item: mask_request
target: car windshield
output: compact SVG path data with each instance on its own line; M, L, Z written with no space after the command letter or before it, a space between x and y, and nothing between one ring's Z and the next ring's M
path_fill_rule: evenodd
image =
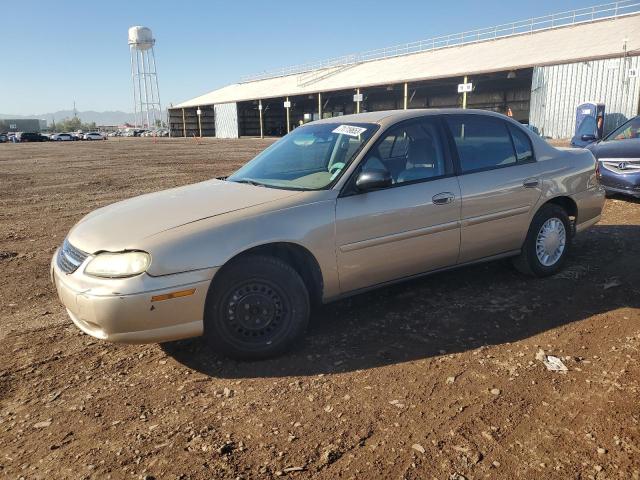
M275 188L303 190L318 190L327 188L337 179L378 128L376 124L358 123L319 123L299 127L269 147L227 179L229 181L245 183Z
M604 141L611 141L631 139L636 139L640 138L640 116L639 116L632 119L619 127L607 136Z

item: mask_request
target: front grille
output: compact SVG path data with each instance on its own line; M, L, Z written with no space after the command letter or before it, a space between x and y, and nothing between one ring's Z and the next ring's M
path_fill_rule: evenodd
M619 174L623 174L640 173L640 161L636 160L614 159L608 159L606 160L601 160L602 166L608 170L614 173Z
M88 254L74 247L65 239L62 246L58 251L57 262L58 267L64 272L68 274L75 272L77 269L84 261L87 258Z

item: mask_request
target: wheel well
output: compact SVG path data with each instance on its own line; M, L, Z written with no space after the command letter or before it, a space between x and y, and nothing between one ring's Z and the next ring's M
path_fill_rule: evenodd
M574 200L569 197L565 196L556 197L545 203L548 204L553 204L557 205L561 207L566 211L568 216L573 218L573 219L577 218L578 212L577 205Z
M239 258L249 255L261 255L274 257L284 261L296 270L303 280L308 291L311 301L315 304L321 303L323 290L323 279L319 264L311 252L304 247L297 244L286 242L273 243L257 246L242 252L228 261L227 264Z
M559 206L564 209L569 217L574 229L576 224L578 215L578 208L576 202L571 198L567 196L562 196L553 198L544 204L554 204Z

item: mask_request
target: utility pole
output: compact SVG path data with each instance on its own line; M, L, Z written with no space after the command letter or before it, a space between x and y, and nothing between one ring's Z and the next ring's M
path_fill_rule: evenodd
M264 138L263 118L263 106L262 101L260 98L258 106L259 113L260 139Z
M404 84L404 99L403 106L404 110L408 109L408 84L406 81Z
M467 93L466 88L463 93L463 103L462 108L465 109L467 108ZM465 74L463 83L466 85L468 82L468 78Z
M288 134L290 131L290 108L291 104L288 96L287 95L285 103L286 109L286 114L287 128L286 130Z

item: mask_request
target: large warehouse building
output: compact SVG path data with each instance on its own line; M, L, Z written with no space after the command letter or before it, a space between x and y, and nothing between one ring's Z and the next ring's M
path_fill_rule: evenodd
M393 109L455 107L488 109L511 115L521 122L531 124L541 135L553 138L567 138L573 135L576 106L589 100L606 104L605 131L609 131L628 118L638 114L640 99L640 3L630 0L586 8L474 31L450 35L345 57L263 73L184 102L168 110L171 136L215 136L221 138L236 138L242 136L280 136L306 121L359 112ZM468 93L457 93L461 84L467 84Z
M46 128L46 121L41 120L37 119L10 119L0 119L0 133L9 132L40 132L43 127Z

